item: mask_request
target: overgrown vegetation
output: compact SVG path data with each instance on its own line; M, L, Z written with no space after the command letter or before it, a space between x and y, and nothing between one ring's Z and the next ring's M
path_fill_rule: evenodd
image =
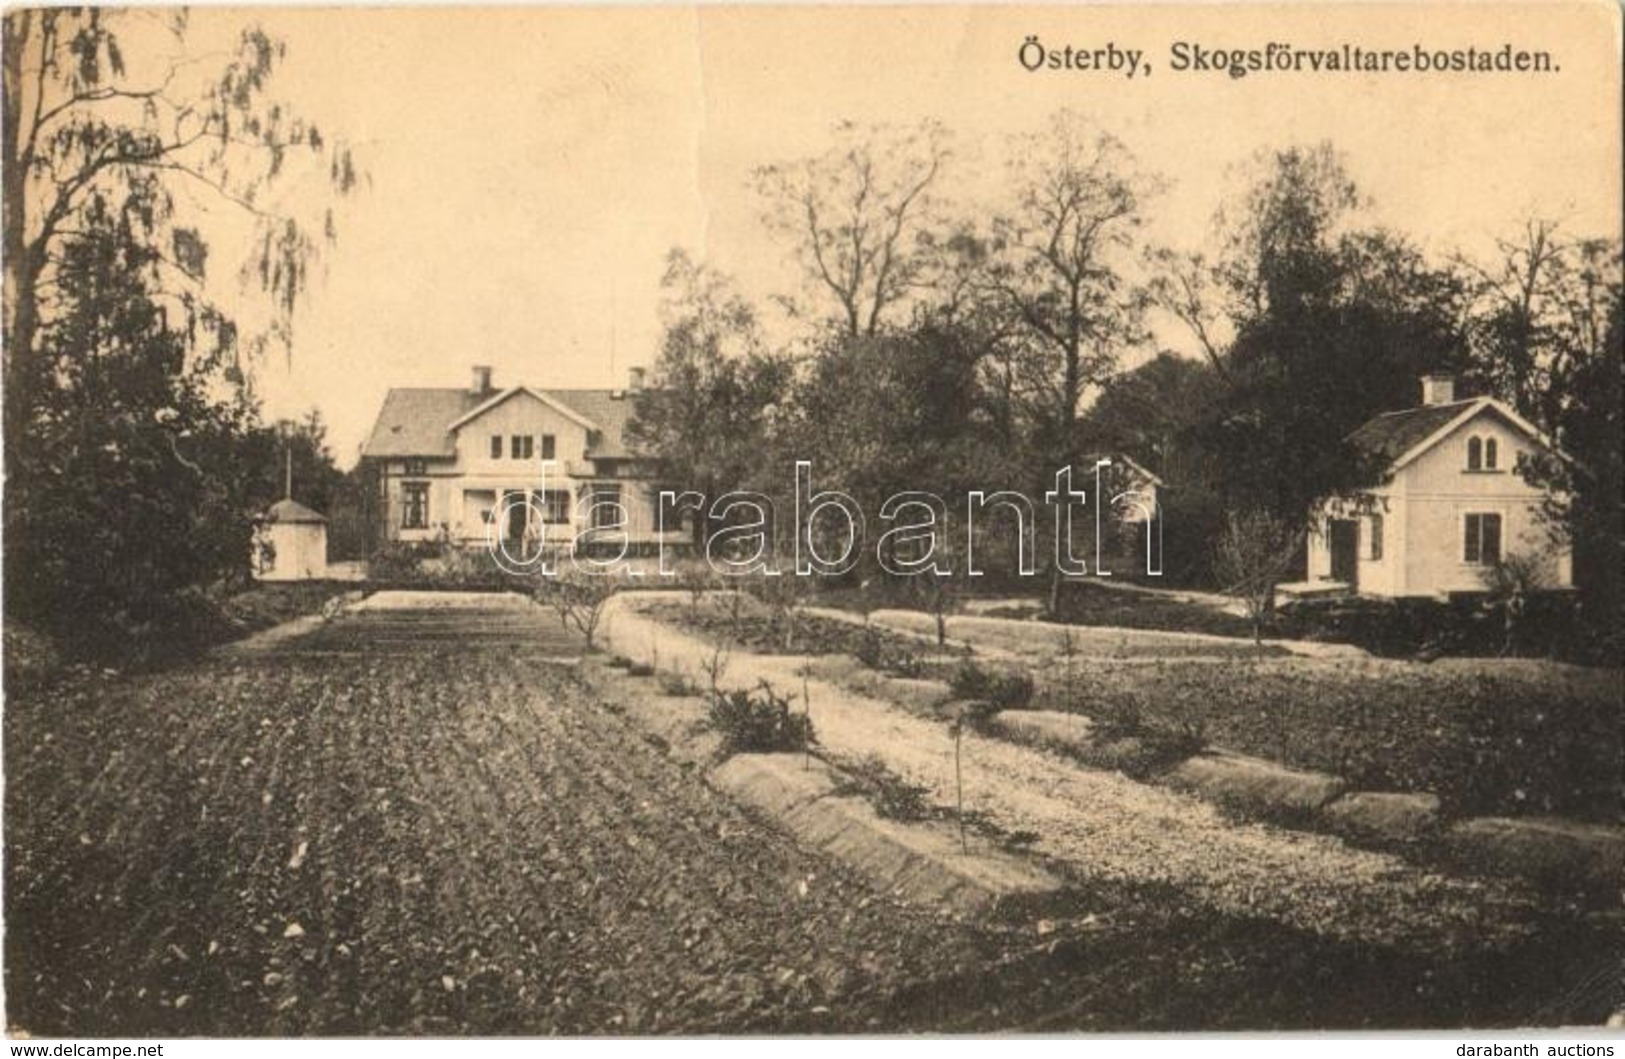
M357 171L347 151L270 94L283 46L254 25L245 26L235 43L207 53L188 40L187 20L172 13L62 8L9 11L5 17L4 178L5 607L7 620L23 620L78 657L124 662L208 642L220 621L218 601L244 577L253 514L282 495L284 455L293 454L299 486L320 493L336 478L316 418L280 429L263 425L247 377L260 351L287 339L292 314L320 245L314 231L337 232L320 183L338 196L357 185ZM207 295L206 270L223 262L247 279L228 312ZM248 238L234 246L204 230L212 208L240 207ZM289 212L287 195L271 193L291 180L304 181L314 214Z

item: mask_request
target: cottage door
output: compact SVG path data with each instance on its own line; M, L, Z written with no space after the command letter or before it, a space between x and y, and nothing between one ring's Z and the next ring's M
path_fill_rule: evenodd
M1353 519L1332 519L1330 523L1330 573L1333 580L1345 583L1352 589L1357 589L1358 567L1358 521Z

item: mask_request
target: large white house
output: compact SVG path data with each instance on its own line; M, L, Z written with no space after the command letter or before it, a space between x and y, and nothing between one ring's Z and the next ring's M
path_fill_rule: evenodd
M626 541L634 548L659 543L659 488L653 467L630 452L624 434L642 383L642 369L634 369L627 389L547 389L525 386L494 389L490 367L478 366L468 388L392 388L361 454L377 466L386 538L393 541L449 540L470 545L497 540L569 548ZM689 536L678 525L663 535L672 544L687 542Z
M1434 596L1485 591L1484 572L1512 553L1544 558L1546 587L1572 587L1570 550L1553 544L1550 527L1539 518L1544 493L1517 474L1519 456L1539 450L1553 451L1549 441L1505 404L1490 398L1456 399L1452 377L1424 377L1422 406L1377 416L1351 434L1348 441L1385 468L1375 485L1358 495L1333 498L1317 510L1308 542L1309 585L1343 586L1363 594L1389 597Z

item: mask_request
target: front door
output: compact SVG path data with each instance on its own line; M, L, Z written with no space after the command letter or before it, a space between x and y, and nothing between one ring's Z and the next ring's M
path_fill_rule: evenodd
M1330 573L1333 580L1345 583L1352 589L1357 589L1358 551L1358 521L1353 519L1332 519L1330 523Z
M527 521L527 511L526 494L521 491L504 491L501 508L505 522L505 539L516 544L524 540Z

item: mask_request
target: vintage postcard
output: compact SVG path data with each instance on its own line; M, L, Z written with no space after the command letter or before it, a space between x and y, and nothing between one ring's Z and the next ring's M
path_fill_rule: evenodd
M1558 1029L1568 1056L1614 1054L1587 1040L1623 1026L1622 557L1621 8L1585 3L8 8L4 16L4 1004L14 1038L419 1038L1499 1031L1431 1046L1489 1055Z

